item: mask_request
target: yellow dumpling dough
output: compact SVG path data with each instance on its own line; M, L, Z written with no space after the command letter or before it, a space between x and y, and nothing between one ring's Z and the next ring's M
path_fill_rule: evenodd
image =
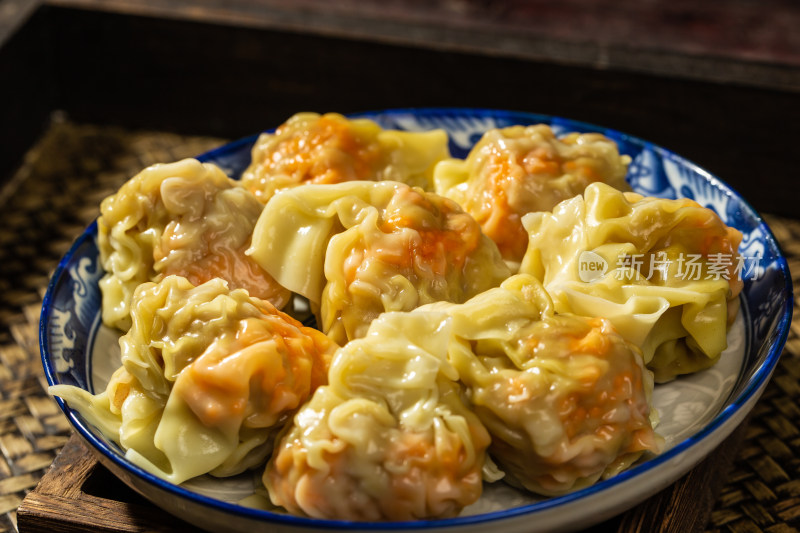
M336 353L329 375L329 384L318 389L310 401L298 412L277 444L263 477L272 501L293 513L318 518L342 520L397 521L455 517L464 507L477 501L482 492L482 477L489 437L484 427L462 400L454 369L447 361L447 345L450 335L446 316L440 315L389 312L373 321L366 335L347 344Z
M577 490L621 471L647 452L660 452L661 439L654 431L655 412L651 403L653 384L652 373L645 368L639 349L624 339L606 319L554 314L551 299L534 277L522 274L509 278L498 288L489 290L462 304L436 303L419 308L413 313L442 312L451 317L453 337L448 347L448 356L466 390L471 407L492 436L490 452L511 483L543 495L558 495Z
M267 204L254 230L252 246L247 253L283 286L309 299L316 313L320 329L340 344L364 335L371 321L385 311L407 311L424 304L441 300L459 302L497 285L510 274L494 243L482 233L478 224L453 201L399 182L350 182L333 185L304 185L279 193Z
M606 184L591 184L583 194L562 202L550 213L533 213L525 216L523 222L529 234L529 245L519 271L536 275L553 298L556 311L609 319L623 336L641 348L648 368L652 369L658 382L668 381L679 375L695 372L713 365L727 345L727 330L737 314L742 286L738 248L742 238L740 231L725 225L714 212L689 199L668 200L620 192Z
M263 207L252 195L214 165L190 158L172 163L154 165L143 170L127 182L114 194L103 200L98 224L98 243L101 263L106 273L100 282L103 299L102 316L104 324L124 330L130 326L129 305L134 289L143 282L159 280L168 275L181 275L197 285L216 277L224 278L234 288L246 288L251 295L268 300L281 309L288 302L290 294L244 253L250 243L253 228Z
M434 165L449 156L447 134L442 130L415 132L382 129L375 121L367 119L349 119L337 113L322 114L306 112L292 116L272 133L262 133L252 148L251 163L242 175L242 184L264 204L278 191L304 184L332 184L357 180L394 180L431 190Z
M305 327L266 301L251 297L243 289L229 290L225 281L217 278L196 287L183 277L169 276L158 282L139 285L132 299L132 327L120 340L122 366L114 373L105 391L95 395L77 387L59 384L50 388L51 394L59 396L123 448L129 461L175 484L205 473L226 477L263 463L271 449L271 440L295 410L309 398L316 388L327 382L327 369L337 346L319 331Z
M625 178L630 157L619 154L616 143L602 134L594 133L572 133L558 138L547 124L527 126L518 125L487 131L471 150L465 160L451 159L438 164L434 171L435 191L456 201L479 222L484 233L496 242L504 258L514 264L521 260L527 247L527 234L520 219L527 213L550 210L561 201L582 193L586 186L594 182L603 182L622 190L630 190Z

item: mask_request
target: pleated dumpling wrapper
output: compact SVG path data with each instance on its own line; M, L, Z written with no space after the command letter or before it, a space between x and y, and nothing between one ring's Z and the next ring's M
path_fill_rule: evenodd
M727 331L737 315L742 285L742 258L737 250L743 236L738 230L726 226L717 214L689 199L660 199L622 192L600 183L589 185L583 195L562 202L550 213L531 213L522 219L531 239L519 271L533 274L540 280L553 299L556 311L608 318L624 337L641 348L646 364L654 371L656 382L666 382L679 375L695 372L713 366L727 346Z
M477 223L453 201L398 182L350 182L334 185L304 185L278 194L267 204L254 230L251 249L247 253L283 286L309 299L320 329L340 344L364 335L372 320L385 311L408 311L420 305L441 300L460 302L498 284L511 274L493 242L482 233Z
M276 433L321 384L326 383L328 366L337 346L319 331L301 325L266 301L251 297L243 289L229 290L225 281L217 278L196 287L183 277L169 276L158 283L146 283L137 288L132 301L132 328L120 338L122 366L115 372L105 390L95 396L80 388L62 384L50 387L50 393L60 397L109 438L119 443L130 462L174 484L207 473L218 476L234 475L265 462Z
M251 163L242 175L242 184L265 204L276 192L302 184L331 184L357 180L390 180L402 182L428 190L432 190L433 169L436 163L450 156L446 131L439 129L423 132L417 132L383 129L374 121L364 118L348 118L336 113L323 114L304 112L293 115L273 133L262 133L252 148Z
M478 419L462 401L456 373L445 357L451 332L445 315L389 312L373 321L366 336L350 342L337 352L331 366L328 385L319 388L308 403L298 412L277 443L263 478L272 501L292 513L324 519L367 521L399 521L446 518L457 515L464 507L475 502L482 493L482 476L489 436Z
M594 182L603 182L622 190L630 190L625 178L630 158L620 154L614 141L599 133L571 133L558 138L549 125L538 124L529 126L516 125L487 131L473 147L465 160L450 159L438 164L434 171L435 191L456 201L479 222L484 232L497 243L504 259L515 265L520 262L527 248L528 236L520 221L527 212L549 211L561 201L582 193L586 186Z
M253 228L263 207L254 196L224 174L217 166L192 159L186 159L173 163L151 165L129 180L116 193L101 201L101 214L97 221L100 261L106 273L99 283L102 293L102 319L105 324L125 331L130 327L130 301L135 288L143 282L159 280L168 275L182 275L197 285L218 276L228 281L232 288L245 288L254 296L268 300L280 309L288 302L290 294L244 253L249 245Z
M490 454L504 472L509 483L543 495L558 495L577 490L625 469L647 452L659 453L664 440L653 431L657 415L651 403L653 384L652 373L645 368L639 349L616 332L606 319L554 314L551 300L539 282L530 275L520 274L462 304L434 303L415 310L419 314L443 312L452 318L452 339L448 348L450 362L457 371L472 408L491 435Z

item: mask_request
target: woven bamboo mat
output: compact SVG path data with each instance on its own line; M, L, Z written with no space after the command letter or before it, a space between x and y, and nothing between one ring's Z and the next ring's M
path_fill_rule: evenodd
M221 139L188 137L154 132L131 132L116 128L76 125L56 114L49 129L27 156L22 168L0 191L0 210L3 222L0 232L0 532L16 531L16 510L26 493L34 488L70 435L70 427L55 403L47 394L38 348L38 324L41 302L50 274L73 241L99 213L99 202L142 168L157 162L167 162L196 155L223 143Z
M150 164L194 156L222 143L221 139L182 136L157 132L133 132L117 128L75 124L57 114L47 132L30 152L18 174L0 190L0 210L3 222L0 228L0 533L16 531L16 510L26 493L34 488L70 435L70 427L47 393L38 350L38 323L41 301L51 272L72 242L97 215L100 200L117 189L128 178ZM708 532L793 532L800 523L800 330L800 315L797 311L783 357L748 426L745 441L707 527ZM800 221L768 216L767 220L785 250L796 285L800 271Z

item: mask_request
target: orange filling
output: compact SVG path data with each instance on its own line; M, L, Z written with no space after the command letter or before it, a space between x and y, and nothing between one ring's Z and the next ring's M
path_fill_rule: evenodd
M276 172L290 175L299 183L335 184L346 181L371 179L379 153L377 146L357 137L346 122L324 115L307 128L293 133L288 138L280 141L274 152L270 153L262 163L263 167L269 169L270 173ZM279 138L286 135L288 126L284 125L276 130L275 135ZM327 157L320 157L325 150L333 150Z

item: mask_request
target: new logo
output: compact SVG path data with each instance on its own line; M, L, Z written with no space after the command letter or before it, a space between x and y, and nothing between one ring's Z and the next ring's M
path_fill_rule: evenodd
M590 282L603 277L608 270L608 264L606 260L598 254L592 251L584 251L579 255L578 272L580 280L584 282Z

